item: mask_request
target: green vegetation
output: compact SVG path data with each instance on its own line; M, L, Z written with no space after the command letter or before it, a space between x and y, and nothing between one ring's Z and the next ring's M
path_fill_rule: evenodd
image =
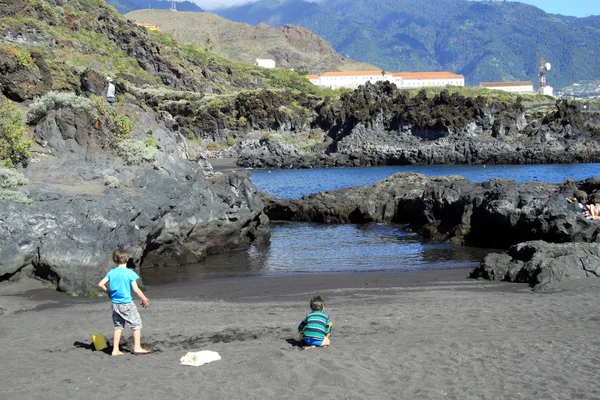
M47 65L48 70L41 71L50 74L53 91L77 93L81 91L82 78L91 70L93 75L118 77L119 88L151 106L157 107L169 102L201 101L207 92L218 95L235 93L242 89L252 90L266 88L316 91L315 87L304 78L291 71L284 70L268 71L252 65L231 62L216 54L205 51L202 47L179 42L165 32L149 31L126 20L113 9L101 0L70 0L57 6L55 2L47 0L23 0L25 4L17 13L11 9L0 17L0 33L31 32L34 36L18 46L0 45L0 53L14 57L16 63L23 68L38 68L31 55L41 58L39 65ZM122 136L128 128L127 120L116 121ZM30 122L43 116L43 107L38 113L32 111ZM47 110L61 105L46 106ZM35 43L52 43L43 46ZM138 52L132 49L145 49Z
M18 64L20 68L29 70L33 68L35 64L34 63L29 52L25 49L16 47L8 44L0 44L0 54L5 54L9 56L14 57Z
M257 58L273 58L278 68L294 69L295 73L303 77L310 73L321 73L328 70L373 70L378 68L370 64L360 63L343 57L332 49L330 43L304 28L297 27L273 28L262 26L250 26L246 24L227 20L211 13L179 13L175 15L167 11L148 10L146 5L126 15L127 18L146 23L157 24L163 32L170 33L178 42L192 44L201 48L206 52L214 52L229 60L250 64L254 64Z
M105 181L105 186L107 186L111 188L118 188L120 184L120 180L116 177L112 176L106 176Z
M221 148L221 146L217 143L213 141L214 142L211 142L207 143L206 148L207 150L212 151L219 151Z
M461 96L469 98L482 97L486 100L486 104L490 105L494 103L502 102L513 103L520 102L527 107L543 105L554 105L556 101L554 97L538 94L520 94L508 92L500 90L494 90L478 88L452 86L447 87L442 87L418 89L409 91L411 97L416 97L419 93L424 92L427 98L431 99L438 95L443 91L447 91L451 95L456 93Z
M155 147L147 146L144 141L131 139L126 139L121 141L117 145L117 154L124 160L127 165L138 165L144 161L151 162L155 161L158 153L158 151Z
M17 191L0 189L0 199L6 200L12 202L22 204L31 204L34 202L22 193Z
M55 110L62 108L82 109L91 113L94 109L94 103L88 98L78 96L74 93L68 92L70 93L51 91L36 99L29 107L27 113L27 117L28 123L32 124L38 121L46 115L51 110Z
M144 140L144 144L148 147L158 149L158 146L154 138L153 137L149 137Z
M24 175L12 169L0 167L0 188L7 188L19 186L27 184L27 180Z
M464 74L468 85L475 86L484 81L535 81L537 74L537 63L542 55L555 66L548 74L548 83L557 88L585 79L597 79L600 68L600 55L597 50L600 34L597 18L572 18L549 14L535 7L515 1L416 0L392 1L388 0L330 0L312 3L283 1L279 3L261 2L216 11L225 18L254 25L264 22L272 26L275 20L278 27L288 24L310 27L317 34L329 41L337 52L354 60L368 62L389 71L413 71L446 70Z
M29 149L32 143L28 138L29 133L25 124L24 124L21 112L10 100L2 99L0 102L0 165L7 167L13 167L31 156Z
M110 106L103 97L92 95L89 100L94 104L97 119L101 119L106 116L112 121L112 127L111 131L114 137L119 141L123 140L128 138L134 126L134 120L128 116L119 114L118 107Z

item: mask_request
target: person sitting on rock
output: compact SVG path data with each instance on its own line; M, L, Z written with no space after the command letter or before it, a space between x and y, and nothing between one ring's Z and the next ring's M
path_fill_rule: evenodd
M588 210L590 217L590 219L594 219L596 220L600 219L600 214L599 216L600 208L600 204L595 204L591 203L593 204L588 204L586 205L586 209Z
M571 203L576 203L579 208L584 212L586 219L600 220L600 216L599 214L600 208L600 204L585 204L586 199L581 196L575 195L575 197L570 197L566 200Z

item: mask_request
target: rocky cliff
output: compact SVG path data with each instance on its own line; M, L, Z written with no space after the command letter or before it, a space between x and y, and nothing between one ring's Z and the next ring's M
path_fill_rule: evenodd
M54 282L60 290L71 292L91 291L111 265L110 254L115 247L124 247L132 253L134 265L139 269L149 268L155 265L175 265L202 261L207 254L244 249L253 244L268 239L268 219L263 212L263 203L247 174L213 174L210 166L190 161L184 141L163 125L156 123L154 114L138 109L138 120L153 125L153 141L156 145L154 156L145 161L137 158L139 152L148 149L142 140L147 137L142 126L132 132L131 138L119 143L108 129L108 121L100 120L86 111L69 108L60 108L49 112L35 124L36 136L40 145L35 147L27 168L19 169L29 181L17 190L29 200L21 203L0 198L0 240L2 247L0 254L0 279L17 279L24 275L35 276ZM127 148L124 143L139 144L138 148Z
M576 204L567 202L565 198L581 192L597 197L600 193L600 181L594 177L582 182L568 181L560 185L531 182L517 185L514 181L496 180L480 183L473 183L466 179L457 176L428 178L421 174L403 173L395 175L371 185L309 195L300 200L284 200L265 196L265 211L270 218L278 220L310 221L329 223L353 223L376 222L406 224L412 230L420 233L427 239L448 240L456 244L488 248L507 248L518 243L533 240L561 243L568 242L599 242L600 224L596 221L587 219Z

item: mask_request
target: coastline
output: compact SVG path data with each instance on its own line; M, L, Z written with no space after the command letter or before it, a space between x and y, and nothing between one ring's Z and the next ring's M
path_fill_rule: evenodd
M13 399L62 398L113 398L116 389L121 396L152 399L181 398L279 399L300 397L309 385L312 394L325 398L388 399L538 399L599 398L600 386L595 376L600 357L593 348L600 343L596 338L600 322L596 312L600 283L590 279L560 293L534 294L527 285L466 279L468 269L415 272L209 279L185 284L148 286L149 309L140 310L144 326L141 342L155 353L141 357L128 354L114 358L91 350L91 335L101 332L111 341L112 327L108 298L68 298L44 307L37 291L6 296L5 286L0 287L0 305L9 299L39 306L0 316L0 357L8 367L0 377L0 396ZM331 348L300 351L296 341L296 327L308 310L308 299L317 292L325 296L326 310L334 323ZM198 367L179 366L179 359L188 351L212 350L220 353L222 360ZM131 330L124 331L124 350L130 348Z

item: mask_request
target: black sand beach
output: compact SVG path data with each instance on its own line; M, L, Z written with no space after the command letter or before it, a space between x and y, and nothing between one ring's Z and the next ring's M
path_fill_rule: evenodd
M600 387L595 374L600 363L597 334L600 323L597 300L600 286L595 280L576 281L559 293L536 295L523 285L469 280L465 269L414 273L318 275L259 278L214 279L186 284L150 286L146 289L152 307L141 311L144 327L141 342L155 353L141 357L127 353L119 358L91 350L91 334L101 332L111 340L112 328L108 298L72 298L46 290L26 291L23 284L0 284L0 358L4 367L0 379L0 398L12 399L131 398L274 399L316 397L334 399L599 399ZM300 350L295 341L296 327L308 310L308 299L317 292L326 298L326 309L334 323L330 349ZM179 359L188 351L215 350L223 359L200 367L179 366ZM124 349L131 348L131 332L126 330Z

